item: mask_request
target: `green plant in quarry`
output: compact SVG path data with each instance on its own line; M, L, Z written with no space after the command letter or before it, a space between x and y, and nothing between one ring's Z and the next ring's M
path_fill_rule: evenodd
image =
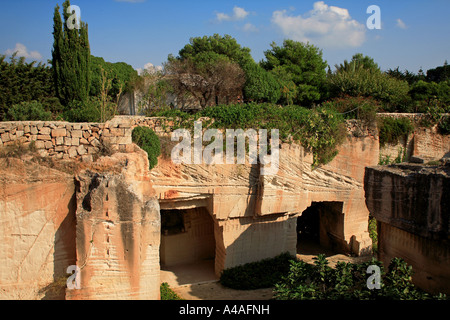
M153 169L157 165L158 159L161 153L161 147L159 138L154 131L149 128L145 127L136 127L132 132L132 141L138 145L142 149L147 152L149 161L149 170Z
M179 110L167 110L155 112L153 116L166 118L175 123L177 127L192 129L194 121L203 118L208 118L213 121L203 123L203 127L222 129L267 129L270 133L270 129L278 129L280 134L280 141L285 142L296 141L313 154L313 167L329 163L338 153L337 148L344 140L347 134L343 117L334 109L327 107L318 107L310 109L294 105L282 107L278 105L267 103L250 103L246 104L236 104L208 107L192 116Z

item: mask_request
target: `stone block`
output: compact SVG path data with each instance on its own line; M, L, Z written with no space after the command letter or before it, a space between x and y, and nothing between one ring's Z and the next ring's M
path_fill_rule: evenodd
M53 147L53 143L50 141L45 141L44 146L45 144L45 149L52 149Z
M46 134L39 134L37 139L40 140L45 140L43 141L51 140L51 136Z
M85 155L87 152L86 148L82 145L80 145L77 149L78 154L81 155Z
M79 146L80 144L80 140L81 139L77 138L72 137L72 146Z
M74 158L78 155L77 148L75 147L71 147L70 149L69 147L68 154L70 158Z
M81 138L83 133L81 130L73 130L71 133L71 137L74 138Z
M69 146L73 145L72 144L72 138L68 137L65 137L64 140L64 145Z
M56 140L56 145L63 145L64 143L64 137L57 137Z
M36 141L35 144L36 149L45 149L45 142L43 141Z
M68 134L67 133L66 129L61 129L61 128L59 129L53 129L51 133L52 137L64 137Z
M51 129L48 127L41 127L43 128L39 129L39 133L42 135L50 135L51 133Z
M88 163L93 162L93 156L88 154L82 156L82 161Z
M3 142L7 142L11 140L10 135L9 133L2 133L4 134L0 134L2 135L0 136Z
M32 135L36 135L38 134L38 130L36 126L31 126L30 128L30 132Z

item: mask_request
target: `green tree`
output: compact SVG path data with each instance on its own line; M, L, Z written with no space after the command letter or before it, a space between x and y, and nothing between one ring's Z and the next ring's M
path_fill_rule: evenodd
M442 81L446 81L450 80L450 67L447 62L446 60L444 64L444 65L433 69L429 69L427 72L426 79L428 82L436 82L438 83Z
M354 55L349 63L346 59L343 64L335 65L337 72L344 71L351 71L355 72L357 69L362 68L368 70L381 71L378 65L374 60L374 59L368 56L364 56L362 53L358 53Z
M274 43L271 44L271 49L265 52L266 60L261 62L262 67L269 71L278 68L282 68L286 73L290 74L294 83L297 87L297 95L294 102L300 104L310 104L324 97L323 91L326 79L326 72L327 64L322 57L322 51L313 45L289 40L285 40L282 47L278 46Z
M52 72L50 67L42 63L36 64L36 60L27 64L24 57L18 58L15 52L10 58L9 62L5 60L6 56L0 54L0 119L4 119L8 112L8 109L15 105L25 102L37 101L41 103L46 111L50 111L54 114L61 112L62 107L55 95Z
M281 88L280 84L272 73L268 72L259 65L255 63L247 63L244 67L244 71L246 75L246 82L244 86L244 98L246 101L265 102L276 103L281 97Z
M167 73L167 79L175 92L180 98L188 93L197 100L201 107L203 108L209 105L218 105L220 100L228 103L241 95L243 86L245 81L245 74L237 63L229 59L228 56L209 51L199 53L194 57L183 58L178 59L172 58L165 66Z
M355 60L349 63L344 61L340 66L336 66L336 71L328 75L328 85L331 97L342 97L346 96L357 97L361 96L366 97L372 97L383 103L383 106L386 111L404 111L405 107L409 105L410 100L409 93L409 85L407 81L397 79L381 71L369 57L362 60ZM364 61L359 64L356 61Z
M62 103L65 105L74 100L85 101L88 99L90 82L89 78L90 74L89 71L90 49L88 37L88 27L86 23L80 21L80 29L75 28L71 29L67 26L67 22L71 15L67 11L71 1L66 0L63 5L63 9L64 25L61 17L59 4L55 7L53 21L54 19L53 31L54 41L52 53L52 62L56 92Z
M138 76L137 71L130 65L124 62L111 63L106 61L100 57L91 56L90 61L90 96L100 96L102 89L102 69L106 72L107 76L111 81L111 88L109 92L110 97L115 100L120 92L121 93L128 92L133 89L133 84L136 80Z
M185 59L190 58L195 62L204 59L203 53L212 52L221 55L227 56L231 61L239 64L242 69L247 63L254 61L250 54L250 49L245 47L241 47L234 38L229 35L220 36L219 34L215 34L212 36L195 37L190 39L190 43L184 46L179 52L178 59L184 60Z

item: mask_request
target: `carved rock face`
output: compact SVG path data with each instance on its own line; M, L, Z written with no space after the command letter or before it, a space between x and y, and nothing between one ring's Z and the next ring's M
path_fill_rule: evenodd
M77 176L77 265L81 270L81 290L68 290L67 297L71 299L159 299L159 266L160 220L159 205L153 193L148 175L148 161L146 155L141 151L130 154L117 154L109 158L101 159L106 167L110 165L121 168L121 172L116 173L106 172L102 173L88 170L81 173Z

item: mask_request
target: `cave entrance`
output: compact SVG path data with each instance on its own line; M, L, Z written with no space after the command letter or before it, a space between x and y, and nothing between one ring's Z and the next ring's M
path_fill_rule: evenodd
M161 245L160 250L161 278L162 282L168 282L171 286L175 287L180 285L189 284L213 280L217 280L215 273L215 252L216 248L214 226L214 220L205 208L193 208L195 209L173 210L161 210Z
M347 247L344 238L344 225L343 202L313 202L297 219L297 253L300 255L313 255L324 254L330 256L340 253L346 253Z

